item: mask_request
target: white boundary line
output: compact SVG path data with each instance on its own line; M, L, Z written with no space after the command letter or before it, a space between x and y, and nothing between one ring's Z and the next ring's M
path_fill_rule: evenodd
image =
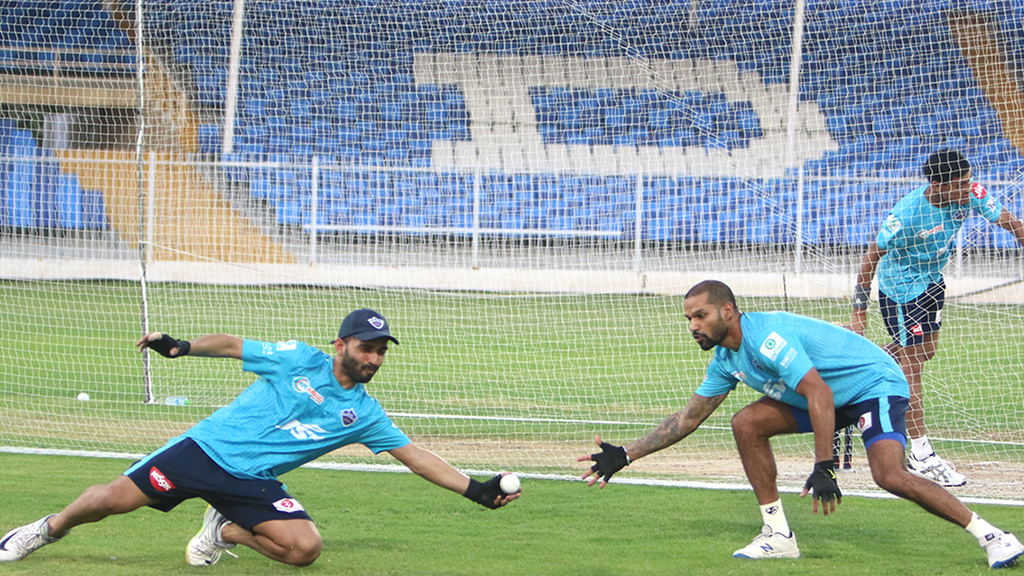
M722 490L734 490L751 491L749 484L664 480L643 478L622 478L612 480L617 484ZM30 448L0 446L0 453L35 455L66 456L137 460L145 454ZM312 462L304 465L303 468L345 471L400 473L411 473L406 467L393 464L351 464L320 462ZM1024 501L974 497L958 497L963 502L969 504L999 505L1024 507ZM529 479L583 482L579 477L569 475L517 473L522 478ZM879 491L847 491L843 496L854 496L881 499L897 499L893 495ZM495 475L498 471L466 469L464 473L472 475ZM785 493L800 493L800 488L779 486L779 491Z

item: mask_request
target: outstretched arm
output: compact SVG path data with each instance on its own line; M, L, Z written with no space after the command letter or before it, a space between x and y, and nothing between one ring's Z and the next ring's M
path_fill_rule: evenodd
M865 334L867 302L869 300L871 283L875 276L879 262L887 251L879 249L876 242L872 241L862 259L861 267L855 283L853 308L850 329L861 335Z
M241 359L243 340L237 337L225 334L215 334L200 337L190 342L185 346L183 341L175 341L168 351L169 357L176 358L183 355L183 350L189 355L194 356L218 358L228 358ZM156 346L167 342L165 335L159 332L145 334L136 344L140 352L151 347L159 352Z
M632 462L645 456L668 447L682 440L698 428L720 405L729 394L723 394L712 397L706 397L694 393L684 409L667 417L649 434L625 446L626 452Z
M411 443L400 448L389 450L389 453L416 474L437 485L461 495L465 495L470 485L471 479L455 469L444 460L435 454ZM499 506L505 505L519 497L520 493L502 496L494 501Z
M1011 232L1014 236L1019 245L1024 246L1024 224L1016 217L1004 207L996 223L1000 227Z
M580 462L591 460L596 462L581 478L585 480L593 475L587 486L591 486L601 479L599 488L603 488L614 473L632 461L677 443L697 429L700 425L727 397L728 393L712 397L707 397L694 394L684 409L668 417L647 435L622 448L603 443L599 436L595 436L595 441L602 451L601 453L586 455L576 458Z

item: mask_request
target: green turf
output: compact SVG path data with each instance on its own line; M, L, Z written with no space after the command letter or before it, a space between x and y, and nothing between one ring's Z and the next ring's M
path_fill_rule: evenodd
M248 287L155 283L148 287L149 328L188 338L214 331L262 340L300 339L327 350L342 316L355 307L369 306L385 312L402 344L393 348L382 371L369 386L389 412L437 415L433 418L394 417L409 434L449 438L487 438L511 442L585 443L597 432L627 442L683 406L702 377L708 358L689 338L680 297L628 294L586 295L573 294L527 295L279 286ZM156 397L187 395L194 404L188 407L143 406L142 364L132 344L140 333L140 287L133 282L97 281L26 282L4 281L0 283L0 343L0 441L4 445L146 452L232 399L253 380L236 362L188 358L172 362L155 356L151 366ZM1024 306L967 306L948 304L939 354L927 367L925 396L929 426L940 447L991 460L1024 460L1024 404L1010 400L1024 393L1019 363L1024 349ZM740 298L743 310L787 309L838 323L848 321L849 304L841 301ZM730 457L733 453L728 428L729 416L758 395L742 386L692 440ZM872 310L871 340L886 342L876 311ZM73 400L79 391L89 391L94 400L86 405ZM804 442L777 448L803 453ZM596 425L579 421L622 422ZM530 418L541 422L499 419Z
M302 573L364 575L463 575L498 574L563 575L738 574L747 575L833 574L875 576L881 574L964 575L989 573L983 552L967 532L931 516L907 502L847 497L834 517L812 516L809 502L792 495L781 496L804 557L798 560L747 561L730 558L733 551L747 544L761 526L753 493L616 485L599 490L579 482L524 480L524 496L505 510L489 511L410 474L366 473L300 469L281 477L314 517L325 541L321 558ZM293 573L293 569L272 562L247 549L238 549L239 559L224 556L217 566L202 570L185 565L184 545L199 527L204 503L190 500L168 514L146 509L77 528L64 541L42 549L22 562L0 565L3 574L102 576L196 573L259 575ZM64 457L0 454L1 529L9 529L57 511L89 485L109 482L127 468L129 461ZM1024 533L1019 507L974 506L976 512L1003 529Z

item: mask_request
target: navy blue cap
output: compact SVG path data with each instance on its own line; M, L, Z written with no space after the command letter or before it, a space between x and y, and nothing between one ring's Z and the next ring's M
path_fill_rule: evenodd
M385 337L398 344L398 340L390 334L388 323L382 315L370 309L359 309L348 314L343 321L338 332L338 339L349 337L354 337L359 340L364 341Z

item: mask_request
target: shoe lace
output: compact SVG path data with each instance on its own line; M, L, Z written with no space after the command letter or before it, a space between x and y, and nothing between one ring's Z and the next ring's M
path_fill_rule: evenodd
M12 548L18 549L26 553L31 552L47 543L42 534L33 526L29 526L19 531L8 540L9 549Z

